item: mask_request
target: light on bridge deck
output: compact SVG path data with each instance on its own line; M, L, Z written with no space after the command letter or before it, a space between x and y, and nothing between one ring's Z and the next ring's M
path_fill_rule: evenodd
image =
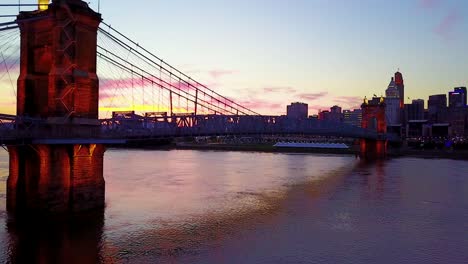
M38 0L38 9L41 11L47 10L48 8L49 0Z

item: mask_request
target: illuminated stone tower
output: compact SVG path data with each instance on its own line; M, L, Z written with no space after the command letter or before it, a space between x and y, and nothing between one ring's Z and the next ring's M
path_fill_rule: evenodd
M81 0L53 0L49 6L40 6L39 10L30 12L21 12L18 16L17 20L21 33L20 75L18 81L17 104L17 115L43 120L44 124L35 130L39 135L26 145L20 146L9 146L10 160L10 173L7 185L7 207L9 211L32 210L55 212L80 211L104 206L104 193L103 164L104 146L93 143L91 135L99 132L98 111L98 102L99 84L96 72L97 31L102 17ZM86 140L70 140L78 134L89 136ZM56 138L50 136L61 133L61 137ZM45 135L46 139L41 139L40 134Z
M361 127L367 129L375 130L378 134L378 138L374 140L368 139L361 139L360 145L360 149L361 157L371 159L385 158L387 150L387 140L383 137L387 131L386 114L385 116L386 105L383 98L380 98L380 101L373 100L369 102L365 99L363 104L361 105L362 113L362 118Z

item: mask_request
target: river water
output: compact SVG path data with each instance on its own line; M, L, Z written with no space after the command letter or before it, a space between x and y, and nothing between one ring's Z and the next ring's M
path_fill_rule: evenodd
M352 157L303 154L284 154L241 152L195 151L150 151L110 149L105 154L106 209L71 220L14 219L7 214L5 208L8 156L5 151L0 152L0 262L79 263L356 263L468 263L468 161L403 158L373 163L365 163Z

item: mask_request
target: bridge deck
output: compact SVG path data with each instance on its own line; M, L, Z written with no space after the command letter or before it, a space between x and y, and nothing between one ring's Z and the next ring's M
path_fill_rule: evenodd
M0 114L0 144L22 143L27 144L83 144L87 143L120 144L132 139L151 139L194 136L250 135L310 135L365 139L399 141L399 138L391 134L379 134L375 131L339 123L308 119L302 120L296 120L281 116L193 115L182 115L147 117L119 117L100 120L100 125L79 125L71 123L54 124L47 120L26 118Z

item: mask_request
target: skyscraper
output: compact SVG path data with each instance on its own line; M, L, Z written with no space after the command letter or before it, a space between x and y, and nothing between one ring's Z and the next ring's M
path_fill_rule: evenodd
M342 108L336 105L332 107L331 106L330 111L332 113L341 114L342 112Z
M287 107L287 117L297 119L306 119L308 116L308 104L297 102L289 104Z
M422 99L413 99L412 102L412 104L416 104L421 106L422 109L424 109L424 100Z
M405 104L405 118L407 121L412 120L423 120L424 118L424 100L420 99L418 99L412 101L412 104Z
M362 117L362 110L360 109L355 109L353 110L344 110L343 113L343 122L346 124L353 125L359 127L361 127Z
M398 71L397 71L394 78L396 87L398 89L400 101L400 109L403 109L404 107L404 82L402 74Z
M330 111L329 120L331 121L338 122L342 122L343 120L342 108L336 105L332 107L331 106Z
M467 103L467 88L465 87L457 87L453 89L455 90L450 92L449 93L449 107L453 108L454 107L466 107Z
M387 124L391 126L401 124L401 118L400 103L399 92L398 87L397 89L393 76L385 92L386 94L385 102L386 104L386 114Z
M397 89L396 84L394 78L395 77L392 77L390 82L386 90L386 97L389 98L398 98L400 97L398 87Z
M433 95L429 96L428 105L428 116L430 121L434 123L441 122L446 122L445 118L447 105L447 96L444 94L439 94L437 95Z

